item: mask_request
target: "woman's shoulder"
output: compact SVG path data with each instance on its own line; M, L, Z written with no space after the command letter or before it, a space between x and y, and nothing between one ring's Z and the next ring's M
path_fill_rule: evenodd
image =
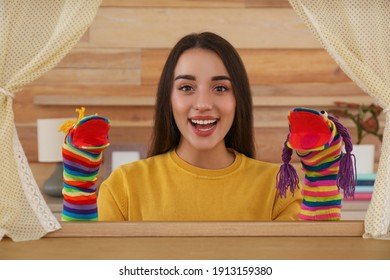
M264 161L259 159L249 157L245 155L238 152L236 152L237 154L238 155L242 157L242 163L245 169L246 168L253 168L257 169L261 168L263 170L268 170L271 172L278 172L280 165L276 163Z

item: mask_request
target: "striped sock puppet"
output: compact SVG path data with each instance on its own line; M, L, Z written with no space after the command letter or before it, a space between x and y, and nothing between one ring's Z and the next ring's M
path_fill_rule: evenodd
M106 118L95 115L84 117L85 108L75 110L80 113L77 121L67 121L60 127L59 131L63 131L66 135L62 149L64 171L63 172L63 200L62 221L94 221L98 220L96 185L97 181L97 176L102 160L102 155L104 150L109 144L108 137L108 133L110 126L110 121Z
M289 112L288 118L289 122L289 134L284 147L282 155L283 163L279 171L277 178L277 186L280 196L285 197L287 189L293 192L299 181L295 170L290 163L293 149L300 159L301 165L305 176L302 191L303 199L300 212L297 216L302 220L340 220L343 195L345 197L353 197L356 184L356 168L354 156L352 153L352 144L350 136L347 129L335 118L323 111L319 112L311 109L303 108L296 108ZM343 152L343 142L344 144L345 152Z

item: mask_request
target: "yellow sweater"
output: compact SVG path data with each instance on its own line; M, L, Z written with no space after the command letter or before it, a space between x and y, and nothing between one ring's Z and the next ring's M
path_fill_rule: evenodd
M279 220L296 220L302 198L299 189L292 198L289 193L287 198L278 198L275 186L276 175L279 169L277 165L256 160L247 157L237 152L235 160L229 167L217 170L202 169L191 165L179 158L173 150L171 152L121 166L112 172L109 178L101 184L98 197L98 206L99 220L104 221L218 221Z

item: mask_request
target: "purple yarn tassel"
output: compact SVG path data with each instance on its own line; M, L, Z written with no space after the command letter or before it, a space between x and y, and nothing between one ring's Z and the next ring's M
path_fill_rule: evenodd
M292 154L292 149L291 149L287 146L287 142L288 140L287 139L284 145L282 156L282 159L283 163L280 168L276 178L276 188L279 192L279 197L286 197L286 193L289 188L291 192L294 195L295 188L297 187L299 182L299 178L295 169L290 163L291 158Z
M335 118L331 116L328 116L329 119L333 121L335 125L337 130L340 134L343 139L345 145L345 149L346 153L342 153L339 168L339 172L337 178L337 184L338 188L343 190L344 194L344 198L354 197L355 189L357 182L356 163L356 159L354 154L352 154L353 145L349 134L347 129Z

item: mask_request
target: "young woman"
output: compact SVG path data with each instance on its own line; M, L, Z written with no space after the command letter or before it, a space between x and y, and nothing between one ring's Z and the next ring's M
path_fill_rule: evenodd
M99 221L209 221L246 220L296 220L301 201L300 191L281 199L276 189L276 176L280 166L254 159L253 119L250 87L244 66L237 52L229 42L214 33L204 33L186 35L175 45L168 57L158 85L154 130L149 154L149 158L121 166L101 185L98 198Z

